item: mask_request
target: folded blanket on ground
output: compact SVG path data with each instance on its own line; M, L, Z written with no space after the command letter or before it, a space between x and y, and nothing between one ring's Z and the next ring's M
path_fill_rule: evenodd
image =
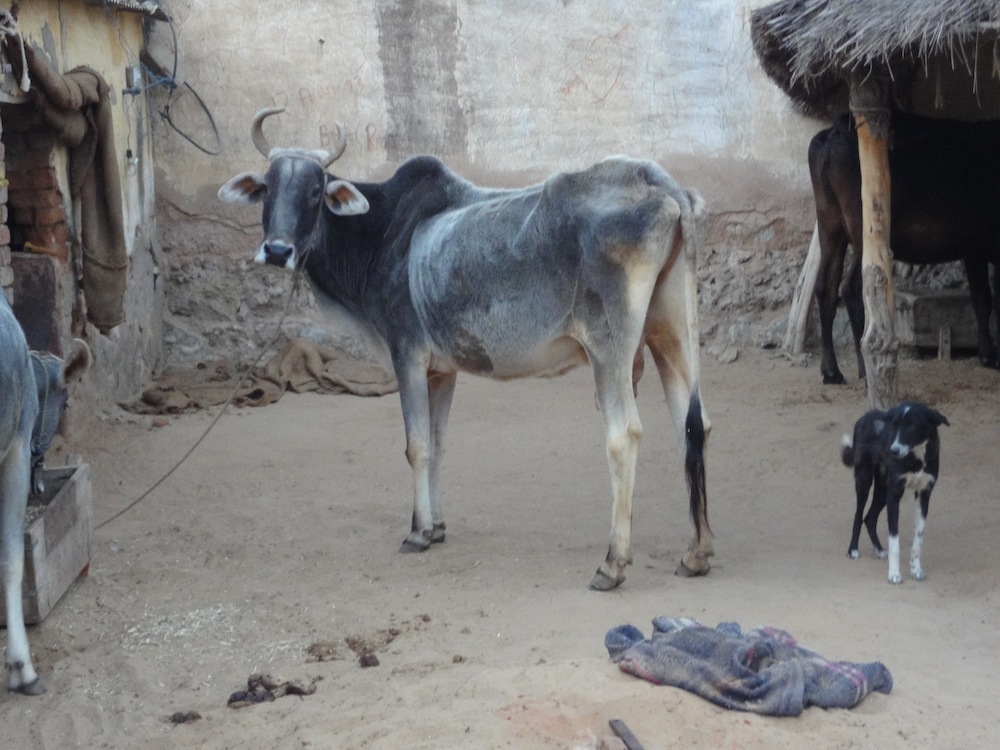
M606 633L605 644L611 658L623 671L657 684L683 688L725 708L779 716L795 716L811 705L827 708L851 708L873 690L888 694L892 688L892 675L882 663L831 662L814 652L799 646L790 633L770 627L755 628L743 634L738 623L721 623L715 628L707 627L690 618L659 617L653 620L654 632L648 640L632 625L617 626Z

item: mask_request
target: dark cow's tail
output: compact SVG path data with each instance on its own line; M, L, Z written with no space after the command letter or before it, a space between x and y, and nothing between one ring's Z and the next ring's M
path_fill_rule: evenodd
M705 458L706 435L702 415L702 407L697 389L695 389L691 397L685 425L685 471L690 499L690 511L695 529L695 538L699 542L704 532L710 532L707 519L707 500Z

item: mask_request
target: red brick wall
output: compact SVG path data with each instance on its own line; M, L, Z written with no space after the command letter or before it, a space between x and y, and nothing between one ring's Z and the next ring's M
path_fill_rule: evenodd
M49 130L36 129L23 132L7 131L4 140L6 144L10 240L15 248L44 253L65 262L69 258L71 234L64 206L64 198L59 188L54 161L55 136ZM31 243L30 247L24 248L25 243Z

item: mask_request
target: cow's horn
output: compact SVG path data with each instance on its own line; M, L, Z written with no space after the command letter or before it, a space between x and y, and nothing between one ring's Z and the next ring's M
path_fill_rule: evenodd
M269 116L283 112L285 107L272 107L259 110L252 121L251 130L251 134L254 145L263 156L268 157L270 152L271 148L266 138L263 133L262 126L263 121Z
M329 166L343 154L346 148L347 142L347 136L345 128L340 122L335 123L337 131L337 143L335 148L330 154L323 167Z

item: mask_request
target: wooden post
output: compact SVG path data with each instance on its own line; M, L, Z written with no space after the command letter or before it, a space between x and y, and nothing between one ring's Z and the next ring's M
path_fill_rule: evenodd
M817 223L814 228L808 252L794 292L789 312L789 320L783 349L790 354L799 354L803 352L811 309L813 308L815 285L817 280L821 255Z
M863 240L862 267L863 298L866 318L862 346L866 369L870 408L887 409L896 404L898 389L898 344L894 329L895 306L892 282L892 253L890 243L891 212L891 180L888 156L888 144L891 124L888 109L888 83L886 77L870 72L867 77L851 79L850 104L857 128L861 177Z

